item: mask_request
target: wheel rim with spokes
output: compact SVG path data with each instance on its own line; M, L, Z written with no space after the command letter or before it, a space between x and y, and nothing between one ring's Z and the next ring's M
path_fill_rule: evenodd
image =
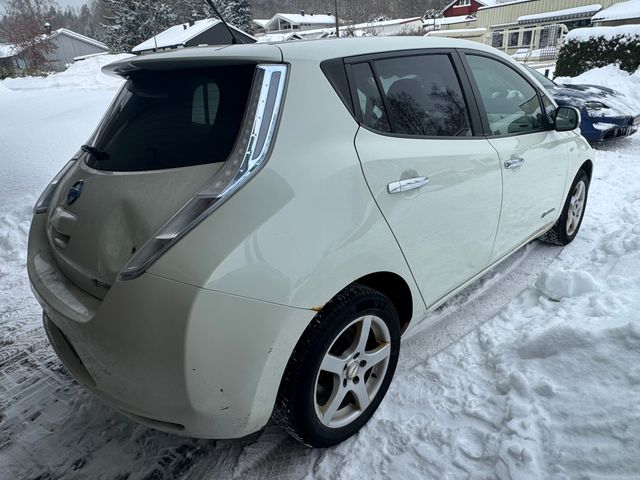
M569 207L566 224L567 235L571 236L576 232L583 214L586 196L586 186L584 181L579 181L574 188L574 190L570 199Z
M353 320L339 333L325 353L316 378L314 392L314 402L316 414L321 423L330 428L339 428L351 423L363 413L374 399L383 382L388 368L391 351L391 337L388 327L382 319L374 315L366 315Z

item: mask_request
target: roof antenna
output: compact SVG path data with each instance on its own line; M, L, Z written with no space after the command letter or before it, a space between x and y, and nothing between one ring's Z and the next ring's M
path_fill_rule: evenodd
M216 7L212 0L204 0L209 5L220 20L224 25L229 33L231 37L231 44L233 45L239 43L243 44L244 42L239 38L238 38L234 32L229 26L225 20Z

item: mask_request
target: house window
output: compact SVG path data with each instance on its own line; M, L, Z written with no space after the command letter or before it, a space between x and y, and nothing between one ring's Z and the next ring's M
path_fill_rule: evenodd
M532 37L532 33L534 33L530 30L528 30L523 32L522 45L527 47L531 45Z
M469 6L470 4L470 0L459 0L456 6L460 7Z
M492 33L492 46L495 48L501 48L503 45L503 32L501 31L497 31Z
M519 42L519 36L520 32L518 31L514 31L516 32L511 32L509 33L508 42L508 46L511 47L517 47Z

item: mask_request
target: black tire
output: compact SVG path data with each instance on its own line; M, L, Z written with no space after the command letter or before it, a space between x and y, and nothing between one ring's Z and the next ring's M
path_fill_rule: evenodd
M565 202L562 213L554 226L539 238L542 241L550 244L563 246L571 243L576 236L582 223L587 204L589 187L589 178L587 174L584 170L580 169L577 174L572 184ZM574 230L569 231L567 222L572 207L571 202L572 197L575 193L579 183L584 183L584 202L579 220Z
M341 442L355 434L371 417L386 394L396 368L400 345L400 331L398 315L391 301L379 292L367 287L355 284L346 288L324 306L314 318L298 342L286 368L281 384L273 417L288 433L307 446L328 447ZM369 346L377 344L379 335L374 328L367 331L366 351L357 362L358 355L355 351L365 323L359 323L364 316L372 319L381 331L385 331L380 319L387 326L390 352L384 373L376 374L378 366L363 366L362 358L369 358ZM318 401L321 391L327 396L327 388L322 386L323 382L332 384L331 390L348 391L344 399L336 404L341 405L337 413L346 411L358 416L352 420L342 419L351 422L343 426L333 427L325 425L320 418L324 413L317 410L327 407L331 399L322 404ZM331 373L320 368L328 354L344 357L355 356L345 364L342 375ZM365 390L377 388L370 398L367 408L361 409L355 395L350 393L349 388L355 388L360 380ZM354 362L360 364L350 370ZM377 348L381 350L387 342ZM343 346L345 353L339 354ZM353 403L346 403L351 398ZM344 388L339 386L344 382Z

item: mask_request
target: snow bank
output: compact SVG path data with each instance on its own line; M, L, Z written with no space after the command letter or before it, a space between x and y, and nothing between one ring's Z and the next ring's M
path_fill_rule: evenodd
M12 90L26 90L63 89L98 89L102 90L118 88L122 83L121 79L112 77L104 74L101 71L102 66L118 60L132 56L128 54L119 54L117 55L103 55L92 57L86 59L72 64L63 72L51 74L45 77L27 77L9 78L0 82L0 87L3 86Z
M598 289L598 285L594 279L588 272L558 269L559 270L548 270L544 272L536 283L536 287L545 295L551 299L558 301L562 298L578 296Z
M598 27L580 28L572 30L565 36L564 42L574 41L583 42L598 38L602 38L609 40L621 36L619 40L620 42L624 43L640 35L640 25L620 25L622 26L604 27Z
M11 95L13 92L9 89L6 87L0 82L0 97L5 96Z
M640 69L632 74L624 71L615 65L609 65L604 67L592 69L576 77L558 77L554 79L556 83L565 84L588 84L605 86L623 94L629 99L629 106L634 106L636 111L640 109Z

